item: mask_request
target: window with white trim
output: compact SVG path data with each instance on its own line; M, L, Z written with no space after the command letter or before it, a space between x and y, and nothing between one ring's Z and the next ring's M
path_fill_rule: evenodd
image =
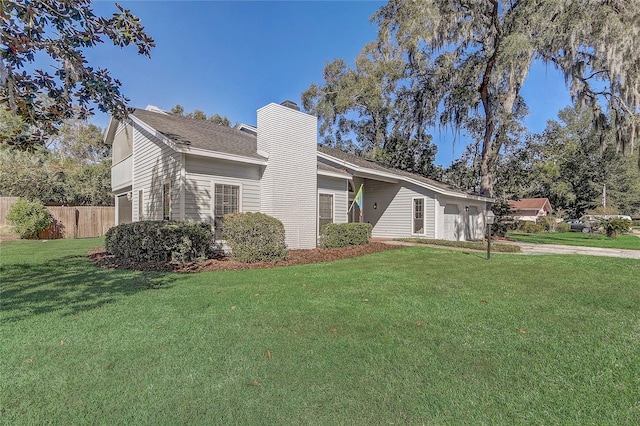
M425 234L424 219L424 198L413 198L413 213L412 234Z
M223 222L223 218L225 214L240 212L240 187L236 185L220 184L215 184L214 189L214 217L215 237L216 241L222 239Z
M320 193L319 196L319 204L318 208L319 216L318 222L319 230L326 224L334 222L333 194L324 194Z

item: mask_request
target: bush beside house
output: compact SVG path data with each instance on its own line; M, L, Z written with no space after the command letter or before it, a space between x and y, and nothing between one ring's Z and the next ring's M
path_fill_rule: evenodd
M324 248L337 248L355 245L361 245L368 244L371 238L372 228L371 224L367 223L343 223L339 224L333 223L329 223L320 229L320 246Z
M113 227L106 232L105 245L106 251L120 259L125 259L137 262L170 262L178 264L183 264L208 258L212 252L211 248L213 237L210 225L205 223L195 222L147 221L142 221L124 224Z
M278 219L262 213L252 212L236 213L225 215L223 220L224 226L222 234L223 238L231 249L231 256L236 260L248 263L263 261L274 261L286 259L288 253L285 242L285 230L283 224Z

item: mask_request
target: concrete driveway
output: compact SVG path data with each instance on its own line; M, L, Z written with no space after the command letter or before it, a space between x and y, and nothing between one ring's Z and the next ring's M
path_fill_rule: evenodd
M640 259L640 250L619 249L611 248L600 248L560 245L538 244L500 240L493 243L516 245L521 247L521 253L511 253L509 254L532 255L557 254L575 254L597 256L625 258ZM377 241L392 245L415 246L423 246L429 244L397 241L381 239L375 239ZM469 250L466 249L436 245L431 246L445 249L464 250Z
M611 248L605 248L585 247L561 245L535 244L519 242L510 242L500 241L500 244L511 244L520 246L523 254L529 254L533 255L538 254L575 254L624 258L640 259L640 250L619 249Z

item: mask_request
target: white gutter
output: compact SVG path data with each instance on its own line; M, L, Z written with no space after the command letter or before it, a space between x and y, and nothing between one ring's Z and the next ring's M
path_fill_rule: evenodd
M330 171L318 169L317 172L318 175L322 175L323 176L339 178L343 179L352 180L352 176L350 174Z

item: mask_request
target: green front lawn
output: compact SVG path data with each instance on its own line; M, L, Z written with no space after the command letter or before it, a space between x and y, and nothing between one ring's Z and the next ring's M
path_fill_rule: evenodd
M580 256L532 256L497 254L487 262L482 254L416 246L330 263L270 269L191 274L160 274L96 269L84 255L102 240L0 243L1 278L0 419L2 424L392 424L640 424L640 264L637 260Z
M517 232L508 232L507 237L517 241L540 244L555 244L577 246L582 246L604 248L608 248L631 249L640 250L640 237L629 234L620 234L614 239L608 237L604 234L587 234L574 232L556 233L541 233L529 234Z

